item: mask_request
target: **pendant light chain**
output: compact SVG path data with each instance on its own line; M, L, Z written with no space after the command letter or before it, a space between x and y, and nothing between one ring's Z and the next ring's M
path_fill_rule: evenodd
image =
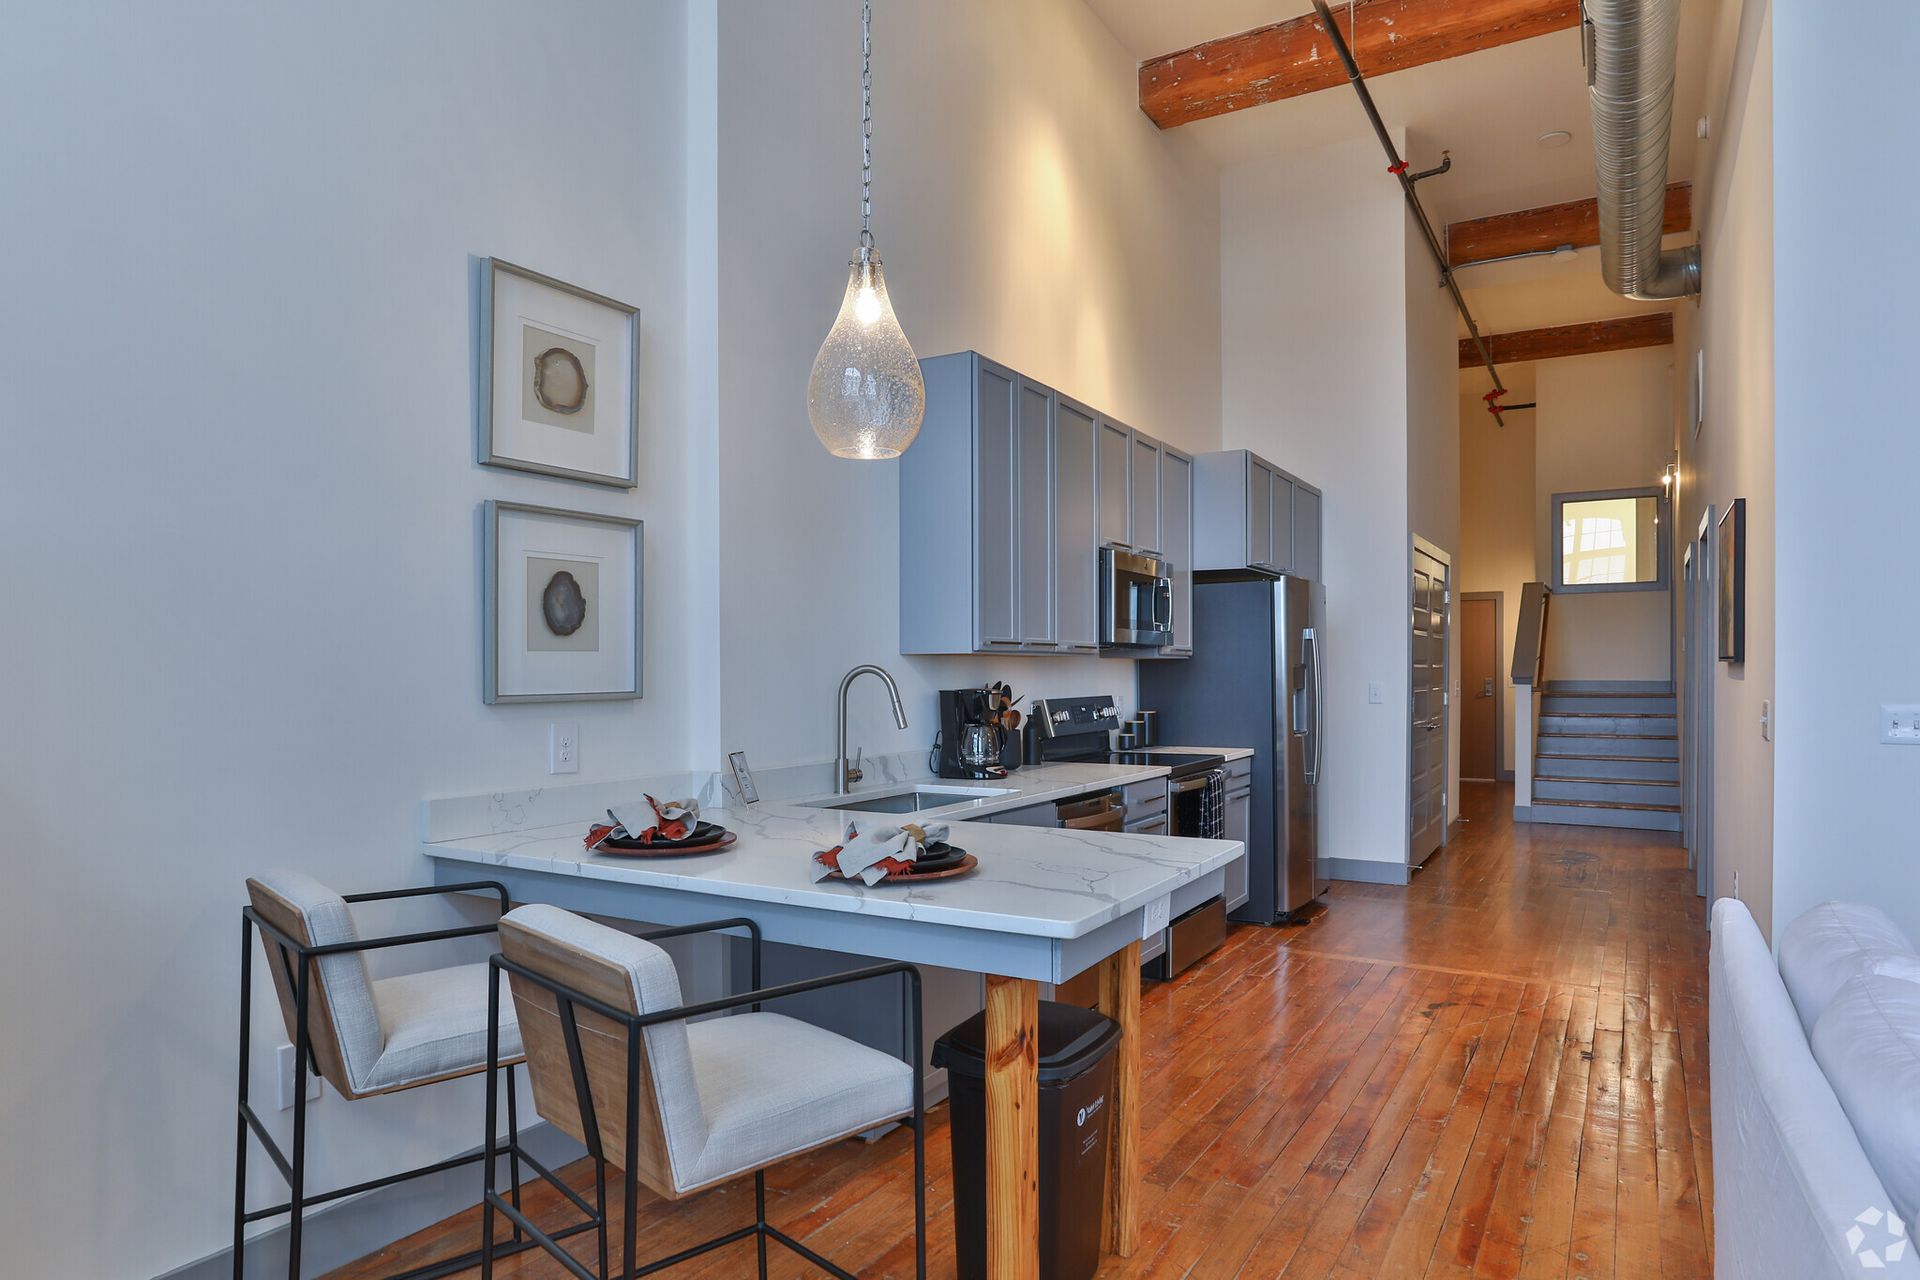
M871 138L872 134L871 83L871 0L863 0L862 15L863 54L862 77L863 135L862 214L861 247L871 249L874 241L870 231L871 209Z

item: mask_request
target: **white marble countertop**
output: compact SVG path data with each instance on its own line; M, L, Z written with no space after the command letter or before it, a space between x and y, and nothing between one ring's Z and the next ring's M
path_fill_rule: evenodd
M810 876L812 852L838 844L848 816L895 825L904 820L958 822L1097 790L1165 776L1166 768L1052 763L1020 769L1003 781L977 783L927 778L918 787L982 792L981 797L911 815L855 814L818 807L819 797L709 810L702 815L738 834L737 844L713 854L639 858L587 854L582 843L592 811L544 826L516 826L421 843L422 851L434 859L764 902L1049 938L1079 938L1245 856L1241 842L972 822L955 828L951 840L980 859L970 875L910 885L867 886L833 880L814 883ZM892 783L857 789L851 798L898 793L916 784Z
M1256 752L1251 747L1208 747L1154 744L1149 750L1180 754L1201 755L1219 755L1229 762L1251 758Z

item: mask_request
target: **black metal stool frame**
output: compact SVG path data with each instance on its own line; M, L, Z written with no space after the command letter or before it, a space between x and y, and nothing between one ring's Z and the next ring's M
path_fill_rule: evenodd
M308 1071L318 1074L308 1017L316 961L330 955L379 950L497 933L497 924L477 925L306 947L263 918L250 906L243 908L235 1186L233 1224L233 1278L245 1280L246 1225L282 1214L289 1215L289 1279L300 1280L303 1214L310 1207L487 1160L493 1151L484 1150L316 1194L308 1193L304 1184ZM253 930L257 927L275 945L294 993L296 1028L292 1149L290 1157L275 1141L249 1102ZM248 1134L257 1139L289 1188L289 1200L261 1209L246 1209ZM489 892L498 895L502 915L511 907L506 886L492 880L442 886L429 886L342 896L348 904L467 892ZM431 1280L471 1268L482 1260L482 1251L476 1248L460 1256L397 1273L386 1280ZM499 1067L496 1029L491 1029L487 1064L489 1115L499 1070L508 1072L508 1124L517 1125L517 1103L512 1085L516 1064ZM519 1161L532 1159L516 1149L508 1150L513 1200L518 1203L521 1183ZM503 1254L517 1253L534 1246L516 1227L512 1241L498 1251ZM588 1221L556 1233L562 1238L590 1228ZM487 1186L494 1174L489 1164Z
M916 1277L926 1280L925 1129L924 1081L918 1062L922 1032L921 978L916 966L900 961L767 988L761 988L761 931L751 919L735 918L635 934L647 941L733 929L744 929L751 939L751 991L641 1016L613 1007L496 954L490 962L494 969L490 990L484 1193L482 1217L481 1280L493 1280L493 1219L497 1210L580 1280L610 1280L606 1204L607 1165L579 1038L578 1013L583 1008L626 1027L627 1034L626 1121L623 1152L624 1264L618 1280L637 1280L751 1236L758 1237L758 1276L767 1277L767 1240L772 1239L840 1280L859 1280L767 1221L764 1169L755 1171L756 1221L661 1259L636 1266L638 1182L637 1175L641 1034L647 1027L750 1006L829 987L902 975L908 1009L907 1042L901 1055L912 1071L912 1112L903 1120L914 1132ZM554 994L580 1113L580 1121L596 1171L596 1203L592 1205L523 1151L517 1155L589 1218L598 1231L599 1270L596 1274L558 1243L579 1227L549 1235L530 1222L519 1207L517 1194L511 1203L495 1189L497 1077L500 979L502 972L522 977ZM518 1150L518 1131L510 1115L507 1152Z

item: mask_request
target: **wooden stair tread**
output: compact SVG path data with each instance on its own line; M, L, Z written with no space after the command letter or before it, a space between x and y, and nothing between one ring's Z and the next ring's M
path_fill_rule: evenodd
M1563 807L1673 813L1678 814L1681 806L1660 804L1625 802L1535 798L1533 808L1552 807Z
M1549 738L1594 738L1648 741L1677 741L1677 734L1630 734L1595 732L1573 733L1543 732L1536 736L1542 739Z
M1550 683L1544 690L1542 696L1555 697L1606 698L1633 699L1643 698L1650 699L1677 697L1672 691L1601 691L1556 689Z
M1543 709L1540 714L1544 717L1611 719L1673 718L1676 712L1667 711L1645 712L1601 711L1560 711Z
M1641 763L1677 763L1677 757L1663 756L1658 757L1575 753L1536 752L1536 761L1547 760L1580 760Z
M1566 775L1535 774L1535 782L1589 783L1636 786L1660 786L1679 787L1679 780L1624 777L1597 777Z

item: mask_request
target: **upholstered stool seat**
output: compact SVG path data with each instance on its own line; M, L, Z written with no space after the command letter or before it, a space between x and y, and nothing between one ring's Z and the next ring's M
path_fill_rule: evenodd
M374 980L371 993L383 1039L382 1049L359 1087L365 1092L382 1092L475 1071L484 1065L487 1043L489 963L480 962ZM501 1053L503 1061L521 1058L520 1032L512 1009L502 1010Z

